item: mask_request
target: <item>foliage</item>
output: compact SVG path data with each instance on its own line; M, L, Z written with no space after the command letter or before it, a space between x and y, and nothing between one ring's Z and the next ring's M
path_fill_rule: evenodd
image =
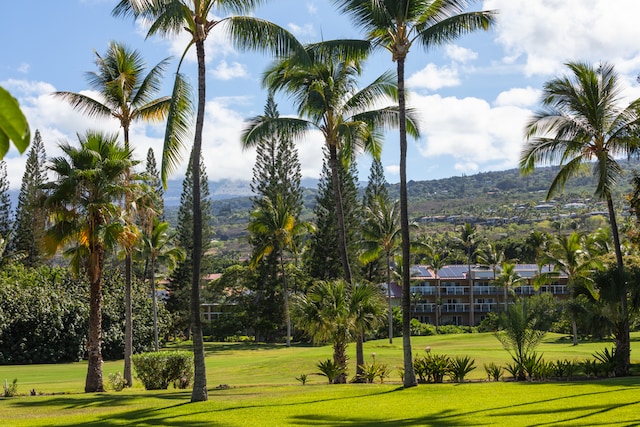
M419 382L422 383L432 382L437 383L442 383L445 375L446 375L450 372L451 364L451 359L448 355L443 355L427 352L425 356L416 356L413 362L414 370Z
M0 160L9 150L9 142L11 140L20 153L24 153L30 142L30 129L24 114L21 110L17 101L7 90L0 86Z
M345 367L339 362L335 362L330 359L326 359L328 360L318 362L316 366L320 372L317 374L327 377L328 383L331 384L335 383L340 377L346 375L347 372Z
M184 389L188 387L193 379L193 353L184 351L165 351L161 352L155 352L136 354L132 357L133 363L137 376L143 384L146 390L152 390L167 389L169 384L173 384L174 388Z
M494 362L490 362L489 364L484 364L484 369L486 373L489 380L498 381L499 381L502 376L504 372L502 367L498 365Z
M114 391L119 392L123 390L126 386L127 382L120 371L117 371L117 372L109 374L108 378L110 386Z
M17 390L18 386L17 383L18 379L14 379L10 385L7 380L8 379L5 379L4 384L4 396L5 398L9 397L13 397L17 395Z
M9 191L9 180L7 174L7 166L5 160L0 160L0 236L8 240L9 240L12 229L11 214L11 201Z
M380 383L383 383L385 378L387 378L390 374L390 370L386 364L379 363L375 359L370 363L366 362L360 366L362 372L358 375L361 377L355 380L363 379L365 383L373 383L375 379L379 379Z
M599 362L600 366L600 371L603 375L608 377L613 376L617 367L619 363L619 355L616 351L615 348L610 351L606 346L603 350L595 352L592 356Z
M295 379L300 382L303 386L305 385L308 379L308 374L304 373L303 373L296 377Z
M41 246L46 224L46 215L40 204L43 193L42 186L46 178L46 156L43 141L37 129L35 134L26 162L18 199L18 203L15 214L14 231L11 241L11 252L25 251L26 256L22 262L27 265L35 266L41 263L43 258Z
M451 378L453 382L459 383L464 382L465 378L472 370L476 369L475 361L468 356L454 356L450 361L450 365L449 369L448 374Z
M420 322L418 319L412 318L411 321L411 336L427 336L436 335L436 328L434 325Z

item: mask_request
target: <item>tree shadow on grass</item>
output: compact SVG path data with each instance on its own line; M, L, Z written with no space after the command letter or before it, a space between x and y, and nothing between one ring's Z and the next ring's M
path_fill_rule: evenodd
M161 400L174 401L179 400L183 402L190 398L190 392L186 391L180 391L180 392L164 393L157 394L145 393L128 394L120 393L96 393L77 395L43 396L23 398L10 403L17 407L34 408L34 410L40 407L56 407L62 409L80 409L94 407L98 408L103 407L109 407L122 406L132 404L144 398L152 398Z

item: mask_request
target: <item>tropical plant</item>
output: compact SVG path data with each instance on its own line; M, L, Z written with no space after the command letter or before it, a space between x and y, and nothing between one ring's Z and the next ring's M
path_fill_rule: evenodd
M341 377L345 377L347 372L345 367L339 363L331 359L326 359L328 360L318 362L316 366L320 372L317 374L327 377L329 385L330 384L345 382L340 380Z
M495 280L497 285L503 287L504 309L505 313L508 309L508 296L510 292L513 292L513 289L521 284L526 282L526 279L520 276L520 275L516 270L516 264L507 262L503 262L500 269L500 273Z
M256 236L257 246L251 261L252 269L265 257L275 252L279 259L284 296L284 309L287 330L286 335L286 346L290 347L291 331L291 322L289 306L289 292L285 267L285 251L296 252L296 243L300 235L311 230L312 226L309 222L296 221L295 211L296 207L288 204L289 199L285 200L281 194L277 194L274 201L268 198L262 200L261 207L252 213L252 218L248 228Z
M456 356L451 358L450 365L448 373L451 378L453 382L459 383L464 382L466 376L472 371L476 368L474 359L472 359L468 356Z
M512 366L507 365L507 370L514 375L515 379L524 379L525 371L525 362L535 354L535 349L544 337L546 332L536 328L536 319L531 316L526 299L523 299L513 304L509 305L507 311L501 313L500 318L502 329L495 334L497 338L503 346L510 354L514 362Z
M372 198L370 204L364 207L365 220L362 230L362 246L364 251L360 256L360 260L365 263L377 261L382 254L385 260L386 274L387 298L387 308L389 332L389 343L393 343L393 319L391 293L391 262L395 251L399 248L400 234L398 202L391 202L382 196Z
M462 0L394 0L388 1L350 0L334 0L341 10L352 17L356 25L365 30L367 36L376 46L380 46L389 51L397 65L397 76L399 119L400 153L400 201L402 240L403 282L410 283L410 239L408 209L406 159L407 153L407 142L405 86L405 61L413 42L428 48L449 43L465 34L481 29L487 29L493 21L494 12L476 12L462 13L468 1ZM403 291L403 353L405 372L403 381L405 388L417 385L413 369L410 339L410 293L409 286L404 286Z
M284 91L293 98L299 118L259 116L251 119L243 133L242 140L245 147L253 146L266 135L272 134L275 129L285 135L300 137L311 130L318 130L322 133L327 150L338 225L338 244L345 280L352 282L352 274L348 258L343 203L340 188L339 160L348 165L357 150L361 149L378 158L381 150L383 130L398 123L397 109L387 107L374 110L375 105L396 100L397 91L394 76L387 72L359 91L357 87L357 79L362 73L361 63L369 45L365 43L340 45L340 40L308 45L304 55L299 54L279 60L264 73L263 84L272 91ZM418 134L413 121L408 122L413 134Z
M548 199L563 188L567 181L582 171L583 165L591 165L596 182L595 196L607 203L618 270L623 271L623 258L613 199L613 191L622 174L622 169L617 159L627 157L638 150L638 127L640 123L640 98L625 107L621 105L621 84L613 65L604 62L594 66L585 62L570 62L566 64L571 75L554 78L545 83L541 100L543 108L533 116L526 126L527 142L520 158L520 168L523 173L531 173L537 164L548 165L560 162L560 168L548 191ZM616 347L620 356L620 364L617 369L618 375L628 375L630 364L630 345L627 296L625 291L620 299L621 310L626 320L623 328L625 332L616 337Z
M85 387L86 392L104 391L102 376L102 355L101 351L102 333L101 315L102 305L102 280L104 260L108 250L116 245L128 245L135 237L128 223L123 221L118 201L131 190L128 184L128 172L135 163L131 158L131 152L117 142L117 136L90 131L79 137L79 148L62 142L60 148L64 155L53 159L49 168L55 175L55 180L45 186L49 192L44 205L52 213L52 223L44 238L45 251L53 255L59 248L64 248L64 255L71 259L70 267L77 273L84 271L89 281L90 295L88 350L88 369Z
M597 258L592 256L587 249L586 242L586 235L575 231L568 235L556 235L550 244L547 256L547 262L554 265L554 268L567 276L567 285L570 290L570 296L569 307L571 318L574 345L578 345L578 331L576 317L578 315L575 300L576 296L581 293L586 293L592 297L596 295L596 290L594 289L592 276L594 271L602 269L602 262Z
M490 364L484 364L484 369L486 373L489 380L498 381L499 381L502 376L504 372L502 367L498 365L497 365L493 362L488 363Z
M86 73L90 87L100 93L101 101L84 94L64 91L53 93L72 105L74 109L89 117L112 118L117 119L123 131L125 149L130 150L130 125L136 121L159 122L167 118L171 100L169 96L156 98L162 82L162 76L169 59L164 59L145 74L145 63L140 53L120 43L111 42L106 54L102 56L96 52L95 64L98 70ZM124 376L128 385L132 386L132 374L131 359L133 346L132 301L132 254L133 246L125 247L125 276L126 284L125 325L126 334L125 343ZM123 201L128 221L133 223L132 201L129 197Z
M157 296L155 274L157 264L166 264L170 272L174 268L177 262L182 262L185 258L185 252L182 248L174 246L175 233L169 231L170 224L167 222L161 222L156 219L150 232L144 232L142 236L141 245L140 249L149 259L148 278L151 284L151 294L153 306L153 315L154 345L155 351L159 351L159 344L157 318Z
M270 50L282 56L299 45L296 39L276 24L253 17L240 15L250 12L261 0L249 0L228 2L221 0L120 0L112 12L117 16L131 16L151 22L147 36L158 34L171 37L185 31L190 35L190 40L183 54L174 83L171 108L167 122L161 172L162 180L166 187L167 176L176 169L180 156L180 149L186 137L191 109L188 86L179 71L183 59L191 47L195 45L198 65L198 76L197 107L192 154L193 192L193 271L191 291L191 307L192 329L195 358L195 377L191 401L204 401L208 399L202 325L199 313L200 307L200 282L202 254L202 219L200 187L200 167L206 95L206 76L205 41L214 28L223 27L233 42L242 47ZM215 8L240 14L221 18L214 18L211 11Z
M385 312L385 305L384 296L381 288L376 284L361 283L352 286L349 301L349 310L353 318L353 323L354 333L356 340L356 377L362 373L361 365L364 365L364 353L363 344L366 333L376 330L378 326L383 320Z
M31 139L29 126L25 117L19 106L18 102L7 90L0 86L0 161L8 151L10 146L9 142L11 140L20 153L23 153L29 145Z

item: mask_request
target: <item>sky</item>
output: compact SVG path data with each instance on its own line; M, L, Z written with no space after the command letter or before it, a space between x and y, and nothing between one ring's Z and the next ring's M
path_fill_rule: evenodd
M640 72L640 26L636 25L640 4L639 0L487 0L472 2L470 10L498 10L496 25L489 31L465 35L452 44L426 50L417 45L412 46L406 62L406 79L410 106L417 111L422 135L418 140L409 139L407 171L408 180L426 180L515 168L524 143L524 125L536 109L544 82L565 74L567 61L608 62L614 65L624 88L622 103L640 97L640 85L636 79ZM110 41L120 41L141 52L149 69L165 58L172 57L160 95L169 95L176 67L188 40L185 35L172 39L146 38L145 24L110 15L117 0L31 0L27 2L4 2L0 22L0 84L18 99L33 132L40 130L48 157L59 155L58 143L65 141L74 143L87 129L120 130L116 120L93 120L82 116L61 100L50 95L55 91L72 91L92 95L84 73L95 70L95 53L104 54ZM206 43L207 95L203 153L209 180L251 180L255 150L243 150L238 139L247 119L263 113L267 92L261 85L262 73L273 60L268 54L236 51L218 28L213 30ZM364 37L347 16L341 16L331 0L271 0L254 11L254 16L270 20L288 29L303 42ZM130 137L136 158L143 161L150 146L159 161L165 126L133 124ZM322 139L319 133L311 133L297 144L304 178L318 178L322 167ZM397 130L386 134L382 160L388 182L399 182L399 147ZM360 86L365 86L385 71L396 69L388 51L380 51L366 61ZM5 158L11 188L20 188L26 157L12 148ZM196 86L195 49L186 58L182 70ZM366 180L372 159L365 154L357 158L360 180ZM281 115L295 115L290 100L282 95L276 98ZM180 168L171 178L183 179L188 156L185 150ZM216 9L215 17L228 16Z

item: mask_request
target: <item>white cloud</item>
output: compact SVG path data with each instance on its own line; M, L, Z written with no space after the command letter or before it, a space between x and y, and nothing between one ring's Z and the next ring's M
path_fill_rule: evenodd
M458 86L460 83L457 68L446 66L440 67L430 62L426 67L410 76L407 80L407 87L415 89L426 89L434 91L444 87L449 87Z
M568 61L583 60L594 62L604 60L615 64L622 69L631 68L630 64L638 65L640 58L640 47L637 42L637 0L591 0L587 3L583 0L544 0L517 2L510 0L484 0L483 9L499 10L496 27L497 42L503 46L510 61L516 58L525 64L526 75L546 75L555 74L563 68L562 64Z
M391 179L395 178L399 178L400 167L397 163L392 165L388 165L384 167L384 169L385 175L389 176Z
M450 44L445 47L445 51L447 56L453 60L458 62L465 63L468 61L478 59L478 53L472 50L459 46Z
M233 62L230 66L225 60L222 60L215 69L211 71L211 75L215 78L221 80L230 80L236 78L240 78L247 77L248 73L246 68L244 65L237 62Z
M27 63L22 63L18 68L18 72L23 74L27 74L28 73L30 69L30 65Z
M505 106L530 107L534 106L538 102L541 95L541 91L530 87L524 88L514 88L500 93L494 102L494 105L498 107Z
M317 12L317 8L315 4L311 2L309 3L307 3L307 10L310 15L315 15Z
M484 100L476 98L466 98L462 99L451 97L444 98L438 95L425 96L413 95L412 106L418 110L421 117L422 138L416 143L419 153L431 162L437 162L436 158L450 156L454 161L456 170L469 174L482 170L493 170L516 167L522 146L524 124L531 111L515 106L501 106L493 107Z
M298 38L304 39L305 38L311 38L315 36L315 30L312 24L307 23L302 26L294 23L287 24L287 28Z

